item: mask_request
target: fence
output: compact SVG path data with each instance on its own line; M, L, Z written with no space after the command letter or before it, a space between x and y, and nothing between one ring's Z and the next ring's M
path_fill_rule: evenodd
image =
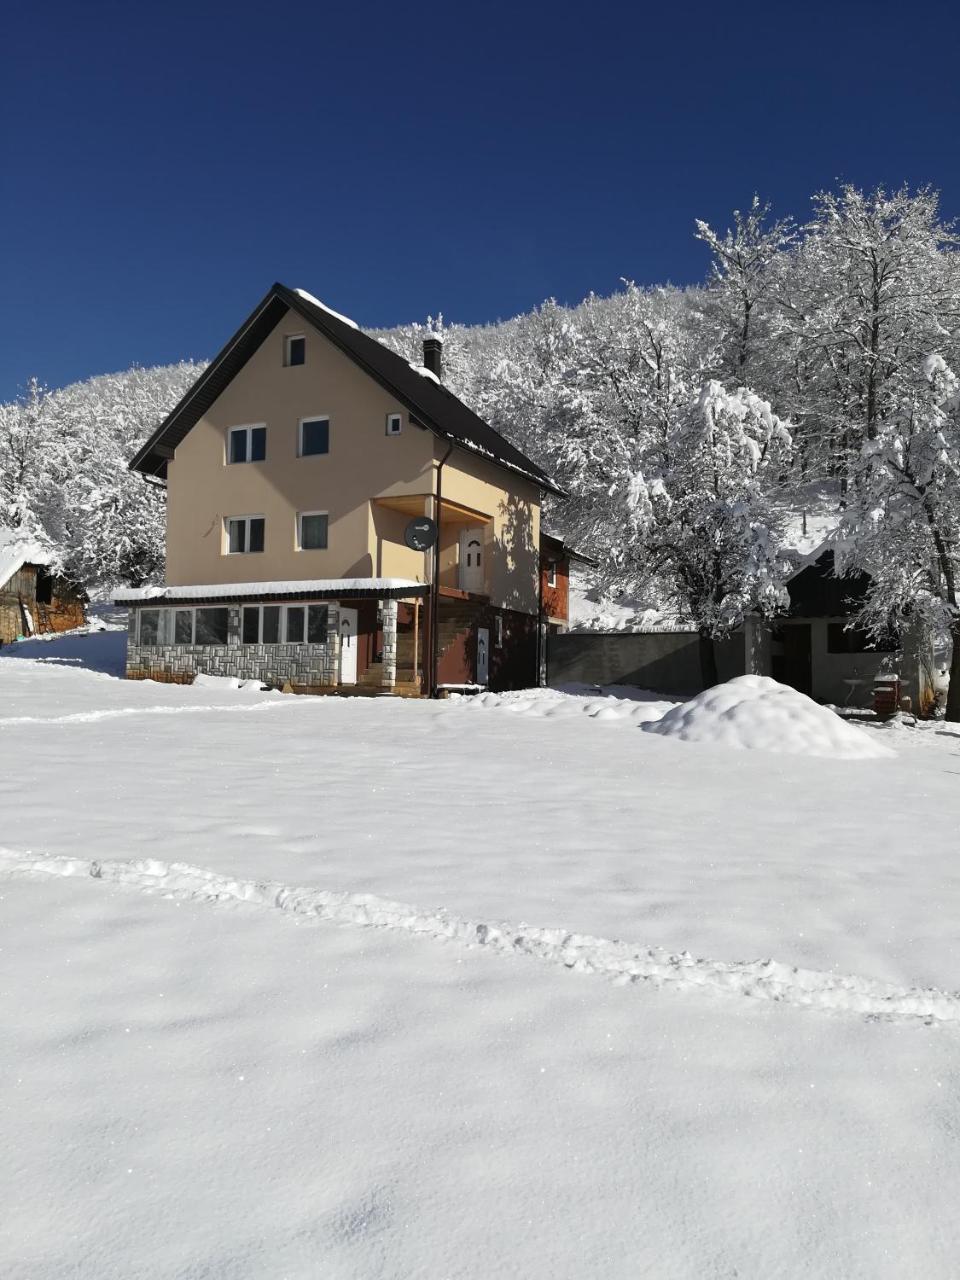
M695 694L705 687L701 673L698 634L689 632L616 633L567 632L549 634L547 646L547 683L552 686L571 683L630 685L662 693ZM719 680L723 681L745 673L745 639L741 632L716 643Z

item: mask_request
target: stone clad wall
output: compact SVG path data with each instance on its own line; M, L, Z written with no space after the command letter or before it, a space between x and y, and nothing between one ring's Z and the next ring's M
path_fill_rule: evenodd
M330 607L326 644L298 644L246 645L241 643L241 616L239 607L230 607L228 617L228 644L220 646L176 645L140 646L128 640L126 673L128 679L149 679L169 683L190 683L198 673L244 679L257 679L272 686L281 687L288 681L295 685L317 687L337 685L339 669L339 643L336 607ZM137 635L135 626L131 626L130 635Z

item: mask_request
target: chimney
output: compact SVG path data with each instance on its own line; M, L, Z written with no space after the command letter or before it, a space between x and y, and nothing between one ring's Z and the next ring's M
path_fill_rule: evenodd
M443 343L441 338L435 335L431 335L423 340L423 366L436 376L438 380L442 380L442 351Z

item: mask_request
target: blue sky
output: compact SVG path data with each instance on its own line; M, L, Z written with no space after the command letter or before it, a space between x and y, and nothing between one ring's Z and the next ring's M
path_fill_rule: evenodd
M94 373L213 354L274 279L305 287L369 328L442 313L450 320L478 322L511 316L552 295L566 302L614 290L623 276L646 282L697 282L706 274L706 251L691 236L695 216L721 225L757 191L779 211L805 217L812 192L845 179L865 186L933 183L949 216L960 213L960 177L955 140L960 92L954 66L960 20L950 4L816 3L533 4L433 5L378 4L65 3L57 0L4 15L6 64L0 87L4 187L0 216L3 249L0 398L9 398L32 374L54 387Z

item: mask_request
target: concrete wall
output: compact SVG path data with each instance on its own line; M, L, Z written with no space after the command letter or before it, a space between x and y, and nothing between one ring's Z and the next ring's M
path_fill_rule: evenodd
M558 633L551 629L547 645L547 679L551 686L570 683L625 684L670 694L693 694L705 688L701 674L698 635L688 632L636 633ZM741 632L717 644L718 677L722 681L745 673L744 638Z

